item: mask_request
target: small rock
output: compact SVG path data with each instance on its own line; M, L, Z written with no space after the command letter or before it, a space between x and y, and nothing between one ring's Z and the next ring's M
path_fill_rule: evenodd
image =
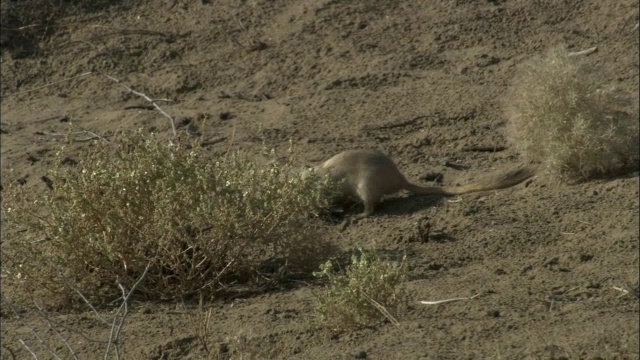
M227 111L224 111L219 114L219 119L222 120L228 120L233 118L233 114L232 113Z
M499 63L501 59L499 58L494 56L490 56L486 54L482 54L476 63L476 66L481 68L490 66Z
M594 257L594 255L590 254L581 254L580 257L580 262L586 262L592 260Z

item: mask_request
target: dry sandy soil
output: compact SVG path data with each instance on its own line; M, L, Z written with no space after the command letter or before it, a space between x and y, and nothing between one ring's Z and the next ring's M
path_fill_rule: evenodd
M21 57L5 50L2 55L2 183L19 180L39 191L47 189L42 181L63 139L55 134L85 130L107 137L119 129L141 129L169 135L171 123L157 111L138 107L147 103L99 73L107 74L154 98L171 99L161 107L176 118L178 132L200 133L214 156L233 147L256 152L265 144L283 153L292 139L301 159L313 164L348 148L375 148L390 154L409 178L421 183L440 173L444 184L460 184L486 172L517 167L521 159L508 145L502 132L506 121L500 102L520 63L556 45L565 45L573 52L595 46L599 49L585 60L601 67L608 81L634 97L638 92L638 8L636 0L602 1L527 0L331 1L228 1L146 0L133 5L127 2L58 19L56 28L36 43L36 53ZM630 359L639 358L639 300L632 292L626 295L613 287L631 290L638 283L639 249L638 172L569 186L540 177L506 190L466 195L455 201L401 194L386 200L376 214L338 234L335 224L326 224L327 230L345 250L358 245L408 253L411 277L407 284L412 302L397 327L390 323L338 333L312 327L314 285L203 304L211 311L211 327L207 337L209 354L197 334L203 315L193 303L133 302L122 336L124 359L230 358L331 359L520 359L583 358ZM47 352L29 328L33 328L57 353L66 354L64 345L33 310L16 314L2 308L2 358L30 358L20 339L48 359ZM87 339L108 339L109 329L89 312L51 312L79 359L101 358L106 344ZM469 296L482 293L477 299L430 306L417 302ZM79 152L89 144L88 133L78 133L72 146ZM101 310L106 317L114 313L110 308ZM487 146L497 151L476 151Z

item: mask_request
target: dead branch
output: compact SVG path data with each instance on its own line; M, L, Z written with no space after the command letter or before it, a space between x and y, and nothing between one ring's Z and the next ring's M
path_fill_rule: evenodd
M391 314L384 306L372 298L367 294L363 292L364 297L384 316L392 323L396 326L400 326L400 322L394 317Z
M114 316L113 322L109 339L105 353L105 360L107 359L110 351L111 345L113 342L116 353L116 358L120 360L119 339L119 335L128 313L128 303L131 296L134 292L136 288L142 281L150 268L151 264L149 262L142 274L132 286L128 293L123 285L118 279L117 283L122 293L122 297L123 301L120 307ZM118 317L121 311L122 315L118 322Z
M176 137L177 135L175 125L175 121L173 117L167 113L152 99L146 95L142 93L136 91L121 82L121 81L114 77L106 74L102 74L107 78L119 84L125 88L130 92L143 98L149 102L162 114L169 119L171 124L173 136Z
M35 330L34 328L26 324L18 314L18 312L10 302L5 305L8 305L14 313L19 322L25 327L29 329L30 331L35 337L47 350L53 357L62 360L40 336ZM20 343L30 352L35 359L38 359L38 357L34 351L26 344L26 342L19 338Z
M108 143L109 143L109 139L108 141L104 136L98 135L98 134L88 130L81 125L80 125L76 123L72 123L72 125L79 127L82 131L90 135L92 135L88 138L75 140L78 141L87 141L92 140L96 138L98 138Z
M79 289L72 284L58 267L55 267L58 274L61 278L65 284L67 286L76 292L91 309L99 320L106 324L110 323L100 315L100 314L87 298Z
M571 57L586 55L588 55L597 51L598 48L596 47L592 47L587 49L575 52L569 52L567 55Z
M19 341L27 350L32 355L34 359L38 360L39 359L38 357L33 351L24 341L25 340L19 339Z
M470 300L474 299L480 296L482 294L480 293L470 297L456 298L440 300L432 301L420 301L421 304L430 305L434 305L451 302L457 301Z
M44 309L41 305L34 301L34 303L36 306L38 310L47 323L50 329L54 331L57 336L65 345L69 351L73 358L77 360L78 358L77 356L68 342L61 334L53 323L48 315L44 310Z

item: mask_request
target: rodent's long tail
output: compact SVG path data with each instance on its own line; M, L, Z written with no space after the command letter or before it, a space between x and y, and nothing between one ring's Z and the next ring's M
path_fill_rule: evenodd
M409 183L405 187L407 190L417 194L430 195L437 195L452 196L475 192L494 190L506 188L516 185L535 175L536 169L530 166L525 166L502 174L494 175L466 185L457 187L425 187Z

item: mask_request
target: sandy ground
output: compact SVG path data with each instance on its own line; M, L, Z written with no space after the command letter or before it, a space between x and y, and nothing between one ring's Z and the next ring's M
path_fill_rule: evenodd
M103 72L152 97L171 99L161 107L176 118L179 132L199 132L210 145L212 155L236 148L257 152L264 144L284 153L292 139L300 157L312 165L348 148L375 148L390 155L409 178L421 184L432 174L442 174L444 184L460 184L486 172L519 166L519 155L509 148L493 152L468 151L474 147L506 147L501 100L519 64L555 45L565 44L572 52L598 46L586 60L602 68L608 81L634 97L638 92L638 9L637 1L527 1L523 0L453 1L246 1L230 2L148 0L137 6L119 5L58 20L59 29L40 42L37 55L15 59L8 51L2 54L2 182L21 180L38 191L46 190L42 179L63 139L54 134L85 130L107 137L119 129L138 128L169 135L172 127L158 111L138 108L146 102L97 72ZM376 215L348 228L335 239L346 249L359 244L380 249L406 251L410 265L410 306L397 327L390 323L336 334L312 326L314 288L310 286L203 304L211 313L211 327L203 343L198 328L205 315L192 303L134 302L122 333L124 359L238 358L244 359L489 359L549 359L584 358L631 359L639 357L639 298L614 289L637 285L639 260L638 172L620 177L569 185L538 178L510 189L467 195L452 201L400 194L385 201ZM64 345L38 314L27 311L18 316L4 308L2 312L2 355L8 359L30 357L20 340L47 354L30 329L35 329L59 354L67 354ZM109 328L87 313L51 313L80 359L101 358L106 344L87 339L108 339ZM484 293L474 300L427 306L417 301L469 296ZM79 133L71 146L79 152L88 145L87 133ZM328 233L337 234L336 225L326 224Z

